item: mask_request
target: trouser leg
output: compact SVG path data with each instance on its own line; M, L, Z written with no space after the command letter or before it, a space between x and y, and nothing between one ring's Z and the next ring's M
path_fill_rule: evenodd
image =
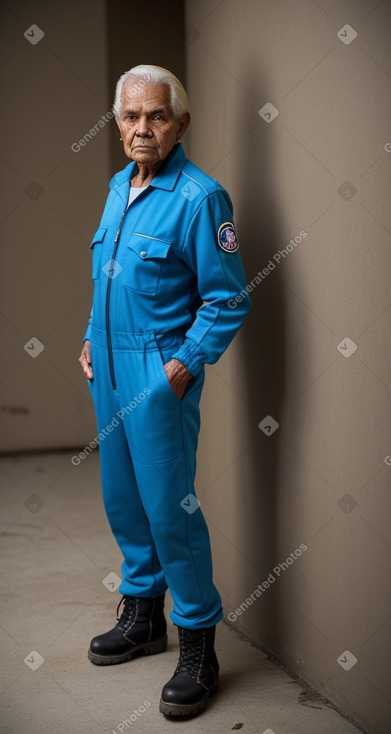
M149 391L147 397L124 417L124 426L132 457L134 471L140 498L149 522L149 526L164 575L174 601L174 608L170 615L173 623L192 630L215 625L222 617L221 600L212 580L212 562L209 535L205 520L196 500L194 487L195 461L199 427L199 402L203 381L202 373L191 381L182 400L178 401L167 380L163 367L171 353L155 351L117 352L115 358L118 391L124 405L146 387Z
M113 391L108 372L107 351L91 343L91 351L94 379L89 384L95 407L98 434L101 434L99 446L103 499L106 512L112 531L124 557L121 568L122 580L119 590L120 594L143 597L156 597L165 593L167 586L162 568L158 558L149 523L139 492L121 413L122 405L117 391Z

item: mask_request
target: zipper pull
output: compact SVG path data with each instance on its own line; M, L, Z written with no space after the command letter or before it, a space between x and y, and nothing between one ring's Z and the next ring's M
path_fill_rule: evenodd
M123 213L121 219L117 233L114 240L114 243L117 244L119 236L121 232L125 215L127 210L127 208L126 208Z

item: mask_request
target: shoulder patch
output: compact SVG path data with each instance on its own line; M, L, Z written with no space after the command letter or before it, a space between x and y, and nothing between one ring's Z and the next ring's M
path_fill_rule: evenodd
M219 246L226 252L231 253L236 252L239 248L239 244L236 233L234 224L231 222L224 222L219 228L217 236Z

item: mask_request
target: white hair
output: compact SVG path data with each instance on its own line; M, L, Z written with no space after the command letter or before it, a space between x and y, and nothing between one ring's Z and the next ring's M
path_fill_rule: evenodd
M162 67L153 65L138 65L125 72L119 79L116 86L115 97L113 108L114 114L117 119L120 115L124 100L130 100L146 83L159 84L164 84L168 86L170 94L170 102L173 115L176 120L180 118L182 114L189 111L189 101L185 89L177 77L168 70ZM130 89L124 97L122 93L124 83L130 79L134 79L135 83Z

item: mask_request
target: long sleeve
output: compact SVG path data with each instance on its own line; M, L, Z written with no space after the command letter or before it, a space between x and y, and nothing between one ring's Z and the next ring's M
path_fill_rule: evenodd
M172 357L181 361L192 375L196 375L205 363L214 364L226 349L245 319L251 308L251 303L246 287L246 279L234 227L231 201L227 193L222 189L207 196L201 203L190 222L185 239L183 253L189 265L197 275L199 294L204 303L198 310L194 321L186 333L184 343ZM231 242L226 239L229 231Z

